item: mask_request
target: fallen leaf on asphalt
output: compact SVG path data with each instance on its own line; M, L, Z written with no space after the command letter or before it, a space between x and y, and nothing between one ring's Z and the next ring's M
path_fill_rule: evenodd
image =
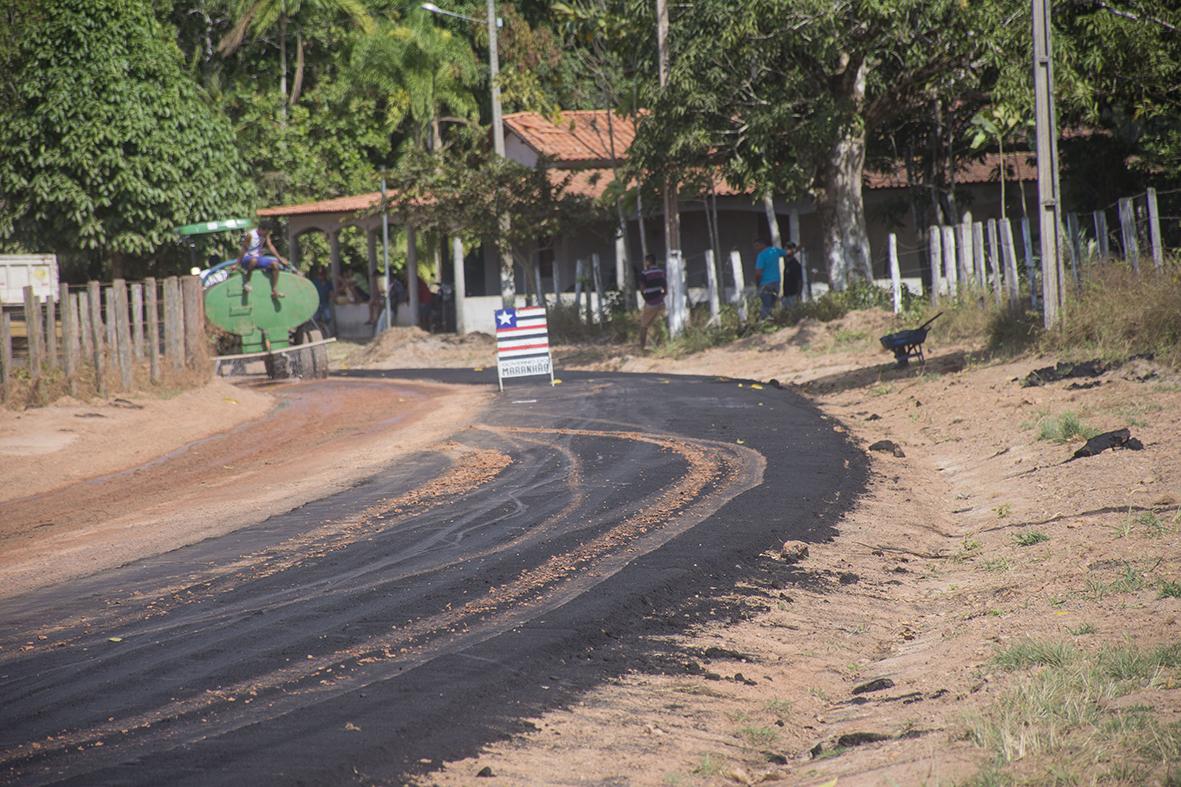
M484 367L473 367L472 371L477 372L482 372L484 371Z
M343 728L347 731L361 731L360 727L351 722L347 722Z
M122 637L113 636L108 638L108 641L115 643L118 643L123 641Z
M739 438L737 439L736 440L737 444L741 444L739 445L745 444L745 440Z
M753 389L757 390L761 390L765 387L762 385L757 383L753 383L749 386Z

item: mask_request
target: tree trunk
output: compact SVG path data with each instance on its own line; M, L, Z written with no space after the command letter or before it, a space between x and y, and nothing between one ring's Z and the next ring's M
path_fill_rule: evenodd
M769 192L763 195L763 203L770 234L771 245L775 247L783 247L782 238L774 206L773 196Z
M304 47L302 39L302 31L297 28L296 39L297 48L295 70L291 94L289 103L292 107L298 102L301 95L304 72Z
M287 88L287 17L284 9L280 15L280 72L280 83L281 101L280 108L281 124L286 126L288 93Z
M868 67L864 56L844 54L841 71L834 78L832 87L838 98L850 110L850 123L843 136L832 145L818 172L817 206L823 235L823 251L829 275L829 286L838 292L847 288L851 275L873 281L873 272L864 211L863 184L866 142L864 111Z

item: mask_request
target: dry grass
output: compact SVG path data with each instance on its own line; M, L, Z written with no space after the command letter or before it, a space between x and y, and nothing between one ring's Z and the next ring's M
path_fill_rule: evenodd
M1060 326L1043 337L1046 348L1074 358L1100 357L1106 360L1123 360L1135 355L1151 354L1159 361L1174 366L1181 365L1181 260L1174 258L1159 273L1149 264L1142 266L1140 275L1136 275L1125 265L1113 263L1092 268L1083 291L1069 303Z

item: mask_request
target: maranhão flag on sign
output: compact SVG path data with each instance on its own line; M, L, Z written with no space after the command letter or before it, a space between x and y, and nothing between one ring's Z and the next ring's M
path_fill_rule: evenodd
M502 391L505 378L548 374L553 382L552 359L550 353L546 312L543 306L500 309L495 311L495 322L497 346L498 380Z

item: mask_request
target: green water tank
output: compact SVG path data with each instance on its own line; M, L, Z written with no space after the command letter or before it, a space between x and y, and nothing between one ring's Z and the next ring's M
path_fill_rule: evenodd
M284 349L290 346L292 332L313 317L319 305L319 295L313 283L300 275L288 272L280 272L278 280L278 289L285 297L273 297L271 281L264 271L255 270L250 281L253 291L245 292L243 288L244 280L240 272L233 273L225 280L206 289L204 295L206 316L215 325L230 333L241 336L243 353Z

